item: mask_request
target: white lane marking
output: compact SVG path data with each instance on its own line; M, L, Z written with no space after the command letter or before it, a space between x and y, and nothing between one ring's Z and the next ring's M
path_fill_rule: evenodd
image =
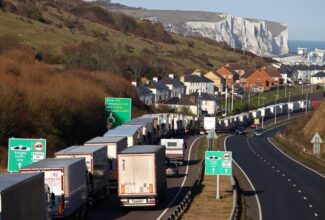
M165 214L170 208L177 198L183 189L184 186L187 179L189 168L189 164L187 164L187 166L185 176L181 185L181 186L176 194L172 200L168 205L167 207L161 214L157 219L158 220L162 219L162 218ZM191 152L193 147L197 140L198 140L203 137L205 136L201 136L197 138L193 141L193 142L190 148L190 149L187 160L190 161Z
M307 200L307 197L303 197L304 200Z
M285 175L286 174L282 174L283 178Z
M281 170L277 170L278 174L280 171Z
M273 169L275 169L275 166L272 166Z
M293 187L296 187L296 184L293 184Z
M298 190L299 193L301 193L301 190Z
M234 159L233 160L233 161L237 167L238 167L245 177L250 185L252 189L252 190L256 192L256 190L254 186L251 181L247 175L244 171ZM262 211L260 201L257 193L254 194L256 195L254 195L256 199L258 207L259 216L259 220L260 220L264 219L262 217ZM224 149L227 151L226 143L229 136L227 136L224 141ZM248 138L246 139L249 146L251 147L251 146L248 140L250 138Z
M288 181L290 182L291 180L289 177Z
M316 216L314 217L318 217L318 214L317 213L313 214Z
M285 156L291 160L302 166L307 169L311 171L325 179L325 176L309 167L303 164L290 156L285 153L272 142L269 137L267 139L272 146L273 144L273 148L274 147Z
M310 203L309 206L311 209L313 207Z

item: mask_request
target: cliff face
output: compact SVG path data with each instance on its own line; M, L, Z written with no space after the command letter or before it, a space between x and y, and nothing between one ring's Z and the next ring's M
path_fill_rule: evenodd
M288 40L288 30L286 26L271 22L265 21L252 20L225 14L223 14L220 21L214 22L196 22L190 21L185 23L185 32L182 34L189 35L196 35L206 37L221 42L225 42L232 47L241 49L255 53L259 55L281 55L289 53Z
M288 30L287 26L279 23L268 21L242 18L226 14L207 12L176 11L162 10L151 10L135 8L114 8L113 10L119 11L138 18L150 20L154 22L161 22L167 30L174 33L192 36L200 36L209 38L221 42L225 42L231 46L240 49L252 52L259 55L266 55L270 56L275 55L283 55L289 53L288 40Z

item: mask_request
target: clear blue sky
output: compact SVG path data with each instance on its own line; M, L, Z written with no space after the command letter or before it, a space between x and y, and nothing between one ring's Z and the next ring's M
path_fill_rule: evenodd
M262 19L276 21L287 24L289 28L289 40L314 40L325 41L325 0L111 0L115 3L117 2L128 6L141 7L151 9L189 10L201 11L222 12L244 17Z

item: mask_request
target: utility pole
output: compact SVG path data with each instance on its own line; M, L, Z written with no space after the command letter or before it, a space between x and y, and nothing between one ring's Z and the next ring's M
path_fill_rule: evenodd
M227 107L228 103L227 105L228 92L228 88L226 86L225 100L225 114L227 117L227 111L228 111Z
M232 97L231 108L231 112L233 112L234 98L234 83L232 86Z

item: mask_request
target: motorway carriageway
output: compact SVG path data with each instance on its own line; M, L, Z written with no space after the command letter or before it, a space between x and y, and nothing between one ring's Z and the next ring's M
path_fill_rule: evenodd
M269 137L273 137L275 133L284 129L286 124L278 127L268 130L260 137L230 136L225 141L226 149L233 152L233 159L241 168L245 173L251 184L252 192L243 192L245 196L254 196L257 201L257 208L260 214L258 219L271 220L298 220L321 219L325 219L325 177L318 173L309 169L288 157L282 153L269 141Z
M187 143L187 148L185 154L186 159L184 165L179 168L180 177L167 177L167 184L168 188L164 202L155 208L124 208L119 205L119 201L117 196L117 192L113 192L107 200L99 202L99 204L92 209L90 211L87 219L91 220L95 219L97 220L120 219L144 220L163 219L167 219L177 206L182 200L188 191L190 190L196 179L198 174L196 165L198 164L197 157L197 152L202 136L184 136L179 138L184 138Z

